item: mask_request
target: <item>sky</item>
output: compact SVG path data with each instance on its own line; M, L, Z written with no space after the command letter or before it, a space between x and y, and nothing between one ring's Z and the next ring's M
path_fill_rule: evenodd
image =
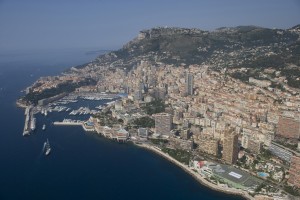
M105 50L112 50L120 48L126 43L138 35L136 34L141 30L159 26L178 27L197 28L204 30L213 30L220 27L232 27L242 25L253 25L271 28L279 28L284 29L292 27L300 23L300 0L194 0L0 0L0 51L25 50L51 49L74 48L95 48Z

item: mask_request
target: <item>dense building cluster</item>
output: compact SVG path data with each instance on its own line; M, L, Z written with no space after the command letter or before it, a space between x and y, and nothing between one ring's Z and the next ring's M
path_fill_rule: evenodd
M80 69L73 69L63 76L67 79L71 77L90 77L97 80L97 84L92 86L85 86L76 90L85 91L119 93L128 93L127 98L117 102L111 110L114 118L121 119L126 126L136 119L147 115L141 108L146 104L157 99L162 100L167 107L164 112L154 114L149 116L155 121L155 127L148 129L138 129L137 135L146 138L152 133L153 137L168 139L171 147L192 150L221 158L225 163L236 164L238 159L240 150L248 151L246 163L253 163L254 159L250 155L257 155L266 150L279 159L279 163L291 168L289 172L294 174L285 178L290 177L288 183L299 187L298 182L300 178L295 170L299 167L297 148L293 149L281 142L282 140L298 144L300 129L299 117L300 97L297 89L281 90L277 88L271 88L269 82L254 79L250 78L248 83L243 82L228 75L226 69L217 71L206 65L192 65L188 66L184 64L177 66L143 60L131 69L100 66L91 62L87 67ZM284 170L274 174L273 178L278 177L284 178ZM258 170L263 168L260 163L253 166ZM271 164L267 162L266 167L268 169ZM51 81L47 78L39 81ZM64 79L60 77L57 81Z

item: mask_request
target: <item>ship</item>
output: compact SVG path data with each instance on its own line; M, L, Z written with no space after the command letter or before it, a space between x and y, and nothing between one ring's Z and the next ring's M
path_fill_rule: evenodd
M42 129L43 130L45 130L46 129L46 125L44 123Z
M44 142L44 147L45 155L48 156L50 154L51 150L50 144L48 138L46 142Z

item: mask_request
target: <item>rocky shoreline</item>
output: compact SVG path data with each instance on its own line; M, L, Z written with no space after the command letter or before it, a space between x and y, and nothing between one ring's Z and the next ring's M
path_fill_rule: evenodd
M138 146L144 148L153 152L163 157L169 161L175 164L181 168L187 173L189 174L197 180L200 184L210 188L211 189L221 192L234 195L238 195L243 197L248 200L254 200L255 198L249 195L247 192L232 188L224 188L219 186L212 183L211 183L202 177L197 173L192 170L185 165L181 163L167 154L166 154L159 150L151 146L143 144L135 144Z
M25 109L28 105L25 104L24 101L23 101L19 99L16 101L16 103L17 107L22 108L24 108Z

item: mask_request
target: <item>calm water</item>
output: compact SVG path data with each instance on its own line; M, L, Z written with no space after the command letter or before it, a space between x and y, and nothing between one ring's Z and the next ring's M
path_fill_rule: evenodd
M152 153L128 144L119 144L91 134L87 134L79 127L56 127L50 124L57 117L52 113L46 118L38 115L37 132L29 137L22 137L24 118L24 110L16 108L15 103L16 98L21 95L20 91L41 76L56 74L71 66L87 62L97 56L92 54L85 54L86 50L70 51L55 52L36 52L23 54L19 52L7 54L0 54L0 175L0 200L23 199L65 199L145 199L189 199L214 200L218 199L229 200L237 200L242 198L219 193L202 186L179 168L158 156ZM48 158L42 155L42 146L47 137L52 147L52 151ZM47 123L46 131L41 130L42 123Z

